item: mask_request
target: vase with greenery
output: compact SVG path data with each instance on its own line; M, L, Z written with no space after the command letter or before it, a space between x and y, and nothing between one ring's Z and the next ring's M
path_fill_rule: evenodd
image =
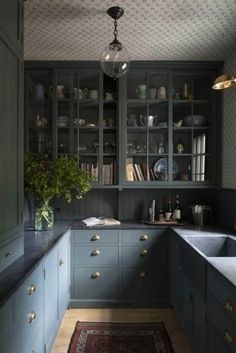
M72 193L75 193L77 199L82 198L86 192L88 192L91 188L91 175L87 172L80 169L78 163L79 157L74 157L62 156L52 161L45 158L43 160L35 157L27 153L24 158L24 183L25 191L31 194L39 205L35 210L35 230L46 230L52 228L54 223L54 215L52 207L49 204L53 197L63 197L69 204L72 199Z

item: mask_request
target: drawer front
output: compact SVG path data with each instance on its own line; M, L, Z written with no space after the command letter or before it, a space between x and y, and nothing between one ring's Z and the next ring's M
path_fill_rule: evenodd
M208 269L208 289L209 287L208 296L210 302L212 294L213 293L215 297L221 306L224 311L236 322L236 291L234 294L230 289L221 279L215 272L210 269Z
M72 271L72 281L73 285L72 294L72 299L113 299L117 298L118 292L118 268L109 268L91 267L82 269L74 268Z
M227 348L233 352L236 352L236 324L219 306L213 295L212 295L210 301L209 299L207 307L208 309L208 322L214 326L217 333L220 341L224 343Z
M31 352L40 353L44 353L43 335L43 327L42 323L41 323L37 330L36 334L33 337L27 349L26 348L26 353L33 353Z
M13 328L13 301L12 296L0 309L0 342L10 333Z
M4 246L0 248L0 271L1 271L12 263L19 257L22 255L23 255L24 249L24 241L23 237L20 237L18 238Z
M42 299L23 315L17 324L12 332L10 340L8 336L0 345L0 353L12 353L17 352L22 353L27 352L27 349L32 341L33 337L37 337L35 336L41 334L39 331L40 324L42 323ZM33 315L34 312L35 318Z
M41 300L42 294L43 278L42 269L42 265L40 264L33 272L24 282L21 286L17 291L15 295L14 306L15 315L15 319L17 322L20 321L25 312L29 312L35 304L39 302Z
M88 230L72 230L72 243L76 244L77 243L118 243L119 237L119 231L110 229L109 230L99 229L90 229Z
M167 266L168 260L168 249L166 246L145 244L143 245L126 245L122 247L122 265L125 266Z
M214 327L210 322L208 325L208 347L209 348L208 351L210 353L229 353L230 351L226 348L225 344L220 338Z
M122 270L122 279L121 298L128 299L149 300L147 299L163 300L163 301L168 299L168 272L166 268L159 269L155 269L146 267L141 269L139 268L125 268L125 266Z
M168 236L166 231L162 229L136 229L134 230L125 230L121 231L121 234L122 242L125 243L144 244L149 243L162 242L167 243Z
M92 246L90 245L73 245L72 250L72 266L89 266L91 267L96 265L105 267L110 266L114 266L118 264L118 246L100 245L97 243Z

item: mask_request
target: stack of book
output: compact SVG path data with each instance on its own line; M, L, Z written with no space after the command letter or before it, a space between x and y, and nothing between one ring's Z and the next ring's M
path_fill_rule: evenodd
M127 158L126 161L126 180L129 181L145 181L156 180L155 176L153 172L152 168L148 167L146 163L134 163L132 158Z
M117 165L116 161L114 161L108 164L103 164L103 170L102 168L103 176L103 184L108 185L112 185L116 184L117 172Z
M98 179L98 165L90 162L82 162L80 165L81 170L89 172L92 175L93 179L93 180L97 181Z

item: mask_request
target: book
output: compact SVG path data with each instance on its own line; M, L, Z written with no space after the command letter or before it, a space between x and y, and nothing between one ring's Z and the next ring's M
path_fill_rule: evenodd
M103 225L101 226L108 225L120 225L120 221L117 220L112 218L102 217L96 218L98 217L90 217L85 219L81 221L87 225L85 226L92 226Z

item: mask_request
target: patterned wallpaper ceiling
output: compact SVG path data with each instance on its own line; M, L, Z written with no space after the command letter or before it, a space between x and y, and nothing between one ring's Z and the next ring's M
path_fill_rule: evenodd
M118 21L118 38L126 47L130 53L131 60L223 60L236 50L236 0L121 0L117 1L99 0L26 0L25 5L25 60L99 60L102 49L113 40L113 20L105 13L109 7L117 5L123 7L125 12L123 17Z

